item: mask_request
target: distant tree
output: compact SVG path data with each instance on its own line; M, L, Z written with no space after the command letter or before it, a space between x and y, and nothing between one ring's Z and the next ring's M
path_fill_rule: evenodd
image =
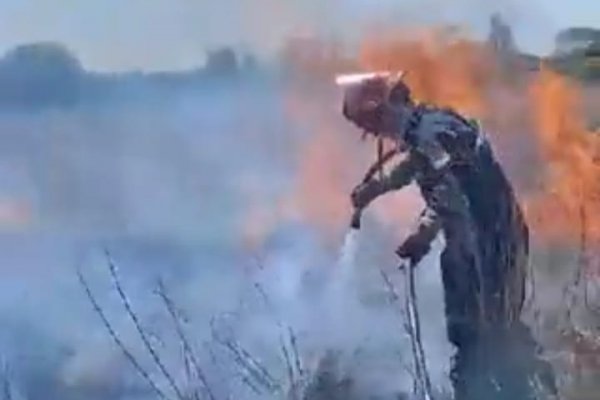
M226 47L208 52L205 70L208 74L216 76L231 76L236 74L239 70L238 59L233 49Z
M517 83L518 81L516 72L524 69L531 69L532 61L520 54L515 43L511 27L502 17L499 13L495 13L490 18L490 28L488 40L488 47L492 50L497 65L498 71L505 81Z
M68 105L78 101L79 91L84 72L78 59L62 46L54 43L36 43L19 46L7 52L0 62L0 104L5 106L38 107L49 105Z
M580 27L566 29L560 32L556 38L556 49L551 61L557 70L575 77L585 80L596 80L600 79L600 29Z
M556 54L561 55L567 54L576 51L583 51L595 42L600 42L600 29L585 27L573 27L564 30L558 33L555 40L555 50Z
M255 56L251 54L247 54L243 56L242 67L245 72L255 72L258 68L258 64L257 60Z
M490 31L488 41L492 48L495 52L502 55L513 54L517 51L511 27L507 24L499 13L494 13L490 19Z

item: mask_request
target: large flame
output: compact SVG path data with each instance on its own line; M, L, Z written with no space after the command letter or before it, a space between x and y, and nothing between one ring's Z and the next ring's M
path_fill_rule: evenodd
M350 213L348 197L351 187L360 180L362 172L374 154L372 147L364 145L361 151L356 129L343 120L334 83L334 73L346 71L403 71L416 99L454 108L465 115L483 120L503 164L516 186L535 236L541 240L560 240L566 243L581 239L594 240L600 238L600 173L598 163L599 139L586 127L580 90L576 84L546 68L534 73L525 69L511 71L511 80L507 81L490 50L483 44L452 35L443 30L425 32L397 32L364 40L357 59L344 59L338 51L326 52L327 46L302 44L310 49L309 63L295 65L294 73L302 75L301 85L291 86L288 97L290 121L309 134L297 146L298 169L290 192L284 199L288 213L330 232L346 224ZM407 209L417 205L404 197L402 204L392 201L382 202L376 215L382 220L405 218Z
M472 116L484 117L487 110L484 104L486 88L491 80L491 65L488 61L487 52L484 47L468 40L457 38L447 38L443 31L411 32L404 31L365 40L361 48L359 61L365 68L399 70L405 71L406 79L418 100L456 108Z
M539 147L545 162L543 191L529 200L528 205L533 224L540 231L562 239L577 239L583 234L590 240L598 240L600 233L600 165L597 158L599 146L598 137L586 127L580 88L573 82L544 68L538 75L531 86L530 97L535 124L535 132Z
M361 132L343 119L340 110L341 91L335 87L336 77L339 85L377 75L389 75L408 70L407 79L419 99L457 108L461 111L474 116L484 116L482 81L487 70L483 68L485 57L483 49L467 41L440 41L441 35L403 35L399 41L392 35L389 40L366 40L357 59L345 59L335 46L307 40L292 43L286 50L287 63L292 65L293 83L288 86L287 101L288 120L294 129L305 133L296 146L297 169L292 188L278 207L287 211L284 216L302 220L318 228L328 236L347 227L352 211L348 193L358 183L366 168L375 158L375 147L372 142L359 142ZM384 225L405 233L409 220L417 215L423 204L413 192L410 196L393 196L377 203L372 215ZM339 74L345 71L352 71L347 74Z
M289 119L303 134L297 145L297 167L292 190L287 199L287 208L294 210L296 216L327 233L332 233L340 230L348 225L351 213L349 193L367 163L366 159L370 152L359 140L359 135L353 135L352 128L346 126L340 115L336 97L330 91L314 88L308 92L297 87L292 87L288 96L287 109ZM315 90L319 96L315 98Z

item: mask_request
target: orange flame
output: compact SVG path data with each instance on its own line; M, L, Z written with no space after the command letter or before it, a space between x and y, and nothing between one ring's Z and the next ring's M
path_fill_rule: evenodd
M294 125L301 125L310 135L297 146L298 167L292 189L284 201L285 214L312 223L329 233L345 225L351 211L347 196L374 155L373 149L352 139L352 128L343 119L339 110L339 98L330 91L335 89L333 76L337 72L364 70L407 71L406 80L418 100L453 108L467 116L479 118L495 131L488 132L505 167L516 186L535 236L543 240L573 241L580 237L583 229L588 239L600 239L600 168L598 163L600 140L585 127L580 89L573 82L546 69L534 73L523 69L514 71L512 84L505 81L496 65L493 54L484 45L455 36L448 39L443 30L425 32L403 32L365 40L355 61L341 59L338 52L307 58L304 64L296 65L302 76L300 88L292 86L288 98L288 110ZM418 205L413 200L401 199L402 204L392 201L378 204L377 219L405 219L406 209ZM325 47L309 47L313 56Z
M539 230L561 239L577 239L582 234L593 240L600 238L600 165L597 158L599 145L598 137L586 128L581 94L580 90L575 83L544 68L536 78L531 87L531 99L537 138L545 162L544 191L531 199L528 205L534 226Z
M349 193L367 164L369 149L359 142L359 135L352 132L353 128L347 125L340 116L338 102L334 95L337 89L332 86L334 92L315 87L308 91L293 85L290 90L287 108L289 118L302 133L295 156L297 160L297 168L293 181L293 186L288 198L284 200L287 204L285 208L294 212L298 218L313 225L328 234L344 229L348 225L351 212Z
M457 38L446 39L441 30L425 32L396 32L384 38L368 39L364 42L359 56L361 65L369 69L401 70L407 73L406 80L418 100L455 108L474 117L484 117L487 110L484 103L485 90L490 80L492 68L486 57L487 51L484 47L468 40Z

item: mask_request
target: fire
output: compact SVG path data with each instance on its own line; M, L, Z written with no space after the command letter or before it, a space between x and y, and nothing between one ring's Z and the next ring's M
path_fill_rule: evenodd
M298 142L294 156L297 161L297 170L292 179L292 187L279 206L287 217L292 216L330 233L346 226L351 211L348 196L353 186L357 184L374 154L373 148L358 141L359 134L343 120L339 108L339 89L335 85L334 74L347 71L404 71L417 100L450 107L468 116L482 119L498 154L516 188L535 237L543 241L559 240L565 243L572 243L584 234L590 240L600 239L600 141L585 125L580 91L576 84L546 68L536 72L516 70L508 83L496 66L493 54L485 45L437 30L426 32L398 32L364 40L356 59L342 59L337 51L329 58L310 58L312 64L301 64L303 77L288 91L287 108L290 125L308 134ZM416 207L418 202L404 198L396 201L378 202L374 216L381 221L400 219L406 224L407 209Z
M539 147L545 162L544 179L544 187L541 193L528 200L528 209L535 228L562 240L577 239L582 233L592 240L600 239L600 165L597 158L599 145L598 137L585 127L581 93L576 84L553 72L543 69L536 78L531 87L530 96L535 125L535 132Z
M370 140L360 141L362 133L343 119L340 110L341 93L331 78L328 84L306 90L304 83L301 88L293 85L289 91L287 101L288 116L293 125L303 133L296 147L297 168L292 180L292 189L283 200L282 208L288 211L287 216L311 225L320 231L325 239L335 239L339 233L348 228L353 211L350 199L350 192L360 181L368 167L376 160L376 143ZM406 234L406 228L422 207L422 202L414 193L408 196L390 196L375 203L369 218L373 218L383 226L396 232Z
M447 39L443 31L430 31L426 32L395 32L383 38L367 39L362 45L359 58L361 65L368 69L383 69L405 71L406 75L405 79L412 89L415 96L418 100L455 108L471 116L482 118L486 115L485 98L486 87L490 81L492 68L487 60L487 52L484 47L468 40L459 38Z
M293 210L297 218L312 225L329 234L347 228L352 210L348 195L365 167L369 149L364 148L364 144L359 142L359 134L352 131L340 117L338 102L334 93L323 89L314 88L307 92L296 86L292 86L288 95L287 110L289 119L302 135L298 142L295 156L297 168L294 175L292 189L285 201L287 210Z
M560 75L545 69L533 74L516 70L514 75L525 85L513 85L503 80L494 64L494 57L485 46L458 37L447 39L438 31L403 33L365 41L360 54L360 63L368 70L388 69L407 71L406 79L418 100L451 107L469 116L482 119L484 124L493 128L489 134L511 177L518 188L534 233L544 240L561 240L565 242L579 239L583 235L592 241L600 237L600 168L598 163L600 144L599 137L586 128L581 94L577 85Z
M350 204L347 192L352 187L348 178L346 167L352 158L343 153L344 144L334 133L326 131L317 135L306 143L300 151L301 160L297 178L297 190L293 195L299 209L303 210L307 219L318 226L325 228L344 225L349 217Z
M307 138L298 144L298 169L294 179L294 185L287 202L300 218L330 233L346 226L352 210L349 200L349 192L359 181L370 162L374 161L375 151L369 142L359 143L360 132L343 120L339 109L340 91L335 86L335 72L353 71L348 75L337 75L338 81L359 79L372 73L383 74L407 71L407 80L419 99L457 108L463 112L476 116L484 115L484 92L479 80L484 81L485 74L483 50L467 41L440 41L441 36L414 35L409 40L404 33L398 41L392 37L388 40L366 40L356 60L340 59L338 52L326 53L312 51L311 64L303 63L296 65L304 68L303 73L319 83L306 90L309 84L303 79L301 88L293 86L288 94L288 109L293 125L301 126L303 131L308 132ZM377 203L372 216L387 226L393 220L406 227L408 220L417 214L422 204L413 192L411 196L394 197ZM311 48L325 49L329 46L313 44ZM327 91L325 87L331 87L336 92ZM364 75L358 71L368 71Z

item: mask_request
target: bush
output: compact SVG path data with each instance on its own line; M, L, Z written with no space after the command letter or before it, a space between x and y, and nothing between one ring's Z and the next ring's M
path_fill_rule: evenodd
M55 105L59 106L72 104L78 100L81 83L84 73L79 61L66 49L58 44L50 43L37 43L19 46L8 52L0 61L0 105L30 108L36 108L49 105Z

